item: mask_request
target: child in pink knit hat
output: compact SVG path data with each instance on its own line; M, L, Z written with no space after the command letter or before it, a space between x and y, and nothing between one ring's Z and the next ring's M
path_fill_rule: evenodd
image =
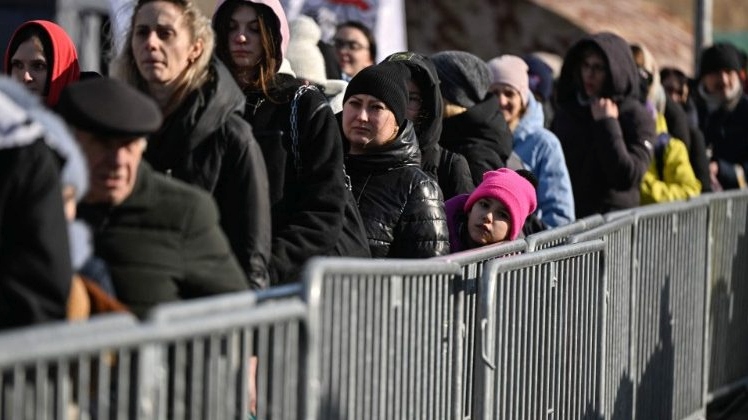
M485 172L481 184L470 194L461 194L445 202L450 238L451 253L496 243L515 240L519 235L527 217L534 212L537 206L535 187L531 180L535 177L527 170L514 171L505 167L497 170Z

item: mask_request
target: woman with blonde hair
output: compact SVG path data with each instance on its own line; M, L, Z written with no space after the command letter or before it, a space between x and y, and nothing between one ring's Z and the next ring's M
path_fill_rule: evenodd
M252 133L252 129L241 117L245 104L244 97L227 68L213 56L214 37L210 22L191 0L139 0L135 7L124 47L111 66L114 75L150 95L159 105L165 117L161 130L150 137L145 159L157 170L211 192L218 205L222 227L248 279L250 287L257 288L265 286L268 280L267 267L270 255L270 210L267 174L261 150Z

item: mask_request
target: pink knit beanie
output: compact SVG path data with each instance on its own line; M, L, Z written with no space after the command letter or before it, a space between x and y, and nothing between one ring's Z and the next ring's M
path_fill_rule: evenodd
M502 168L497 170L485 172L481 183L469 196L463 209L468 214L475 202L482 198L492 198L501 201L508 211L511 223L509 234L509 240L516 239L524 224L525 220L537 207L537 201L535 189L531 183L515 171L507 168Z
M522 58L512 55L503 55L492 59L487 63L491 71L492 77L491 82L505 84L513 88L519 92L523 105L527 106L530 91L529 86L528 65Z

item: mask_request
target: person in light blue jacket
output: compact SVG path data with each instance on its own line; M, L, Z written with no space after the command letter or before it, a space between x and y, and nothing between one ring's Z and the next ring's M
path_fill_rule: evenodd
M502 55L487 62L492 74L491 91L497 96L504 116L513 135L513 150L520 158L525 168L533 172L539 182L537 189L538 201L537 216L550 228L556 227L570 223L575 219L574 199L569 175L560 141L552 132L544 128L544 117L542 107L530 92L527 63L519 57L511 55Z

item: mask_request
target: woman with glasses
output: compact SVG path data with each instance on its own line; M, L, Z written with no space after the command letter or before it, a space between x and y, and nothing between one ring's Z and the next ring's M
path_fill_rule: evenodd
M558 106L551 128L561 142L572 186L576 219L598 213L602 214L615 210L636 207L640 201L639 187L650 162L652 145L656 137L654 122L645 106L639 101L639 74L627 42L615 34L603 32L586 37L574 44L566 54L559 79L557 96Z
M348 81L364 68L375 64L377 51L376 42L373 33L367 26L360 22L356 21L347 21L338 25L333 40L333 44L337 54L338 62L340 66L343 80Z
M457 195L471 193L475 186L472 179L469 166L464 156L452 152L442 147L439 143L442 130L443 103L436 68L429 58L413 52L400 52L388 56L385 61L399 64L406 67L411 77L407 80L408 96L408 103L406 109L406 116L413 124L421 153L421 168L433 178L437 180L443 194L445 201Z

